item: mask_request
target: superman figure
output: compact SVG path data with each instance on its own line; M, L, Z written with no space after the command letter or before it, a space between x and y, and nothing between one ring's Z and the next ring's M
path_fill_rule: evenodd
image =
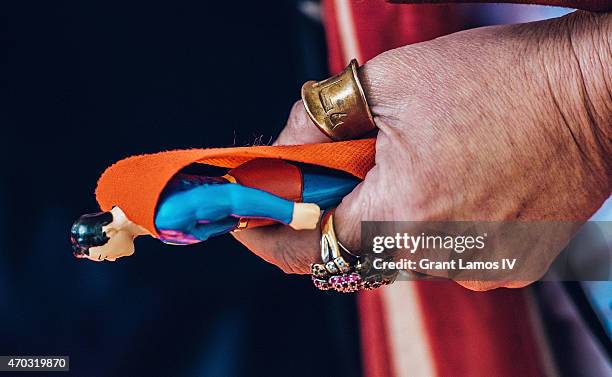
M351 192L359 182L358 178L342 172L313 165L287 162L279 159L256 158L230 170L226 175L216 177L187 173L180 171L171 178L159 196L155 212L154 224L160 241L173 244L189 244L204 241L211 237L242 229L269 225L277 223L288 225L295 229L315 229L320 218L320 211L337 206L345 195ZM118 205L109 211L81 216L72 226L71 239L75 256L98 261L111 260L134 253L134 237L152 233L130 220Z

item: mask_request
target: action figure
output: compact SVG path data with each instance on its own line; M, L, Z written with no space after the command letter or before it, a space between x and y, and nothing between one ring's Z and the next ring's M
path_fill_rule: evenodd
M216 177L186 173L183 169L172 176L159 197L156 208L154 222L158 238L164 242L174 244L189 244L204 241L211 237L242 229L279 223L288 225L296 230L316 228L320 218L320 211L338 206L344 196L351 192L361 180L349 174L323 167L286 161L278 159L256 158L238 166L222 176ZM119 257L132 255L134 251L134 238L152 233L128 218L120 206L115 206L109 211L81 216L72 226L71 239L75 256L98 261L106 260L113 261Z

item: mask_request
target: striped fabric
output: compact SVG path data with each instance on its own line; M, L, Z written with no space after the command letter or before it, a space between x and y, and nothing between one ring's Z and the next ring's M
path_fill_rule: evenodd
M482 293L469 291L452 282L402 282L371 292L361 293L358 300L360 313L363 362L366 376L533 376L556 375L549 357L549 347L545 342L529 289L503 289ZM352 57L362 63L382 52L396 47L429 39L458 30L461 24L450 6L434 6L394 5L378 1L325 0L323 4L328 45L330 70L335 73L343 69Z

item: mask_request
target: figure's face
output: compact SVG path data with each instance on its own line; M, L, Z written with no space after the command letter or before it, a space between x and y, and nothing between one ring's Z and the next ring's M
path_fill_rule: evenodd
M111 228L109 229L105 229L105 232L109 238L105 245L90 247L89 250L89 254L85 258L96 261L104 261L102 260L114 261L118 258L125 256L131 256L134 252L134 239L132 233L122 230L118 231Z
M118 214L111 211L85 215L80 217L73 225L71 231L71 240L73 248L73 254L79 258L85 258L96 261L101 261L106 260L113 261L123 256L128 256L134 254L134 241L135 235L125 228L121 218Z

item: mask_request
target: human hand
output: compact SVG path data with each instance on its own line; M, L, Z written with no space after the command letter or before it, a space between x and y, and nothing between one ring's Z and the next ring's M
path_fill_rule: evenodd
M611 159L612 89L611 16L578 12L560 19L535 23L474 29L383 53L362 66L359 73L376 123L379 129L376 145L376 165L358 187L346 197L336 211L336 234L353 251L359 248L360 222L364 220L403 220L426 221L469 220L587 220L610 194L612 163ZM250 230L234 234L238 240L259 255L289 273L307 273L310 263L318 262L320 231L297 232L285 227ZM277 140L276 144L299 144L330 141L308 119L299 101L292 110L286 127ZM543 250L533 256L544 269L560 250ZM464 283L469 289L484 289L513 285L502 281L478 284Z

